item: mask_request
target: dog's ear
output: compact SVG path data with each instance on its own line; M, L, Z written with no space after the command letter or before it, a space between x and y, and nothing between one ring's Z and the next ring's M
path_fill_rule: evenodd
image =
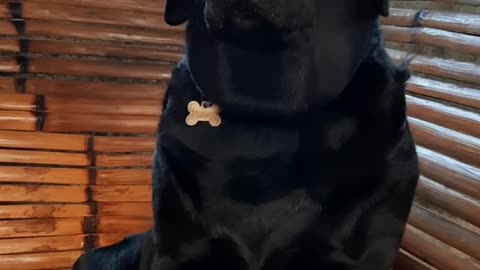
M194 5L195 0L166 0L164 18L166 23L173 26L179 25L185 23L190 17L193 11Z
M381 16L387 17L389 15L390 1L391 0L374 0L375 2L375 7Z

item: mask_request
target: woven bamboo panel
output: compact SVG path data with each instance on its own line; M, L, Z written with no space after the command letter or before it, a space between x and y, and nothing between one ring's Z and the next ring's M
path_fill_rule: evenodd
M154 137L161 109L162 100L171 69L183 52L183 27L172 28L165 25L162 16L164 1L134 0L97 1L93 0L2 0L0 4L0 269L67 269L85 249L116 243L126 235L148 229L151 223L151 157L154 147ZM480 269L480 60L480 0L438 0L434 1L395 1L390 18L383 20L386 40L394 60L401 61L407 52L413 52L412 68L415 74L408 84L408 105L411 126L418 145L422 174L415 203L395 270L439 269L446 270Z

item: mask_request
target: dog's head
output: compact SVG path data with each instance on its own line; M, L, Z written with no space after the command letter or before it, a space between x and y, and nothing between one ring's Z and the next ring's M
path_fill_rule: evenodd
M288 49L301 47L304 53L307 49L315 70L306 71L314 75L318 85L315 94L305 94L310 103L322 103L330 97L338 95L351 79L360 63L368 54L372 45L372 34L378 33L378 25L377 20L379 16L388 16L389 0L166 0L165 13L165 21L171 25L178 25L190 21L187 34L187 40L191 41L191 47L203 47L196 50L195 56L201 54L200 50L204 50L209 47L215 47L215 40L229 42L235 44L246 44L250 47L268 46L270 54L272 47L276 50ZM203 63L212 62L211 58L202 60ZM197 46L201 42L205 46Z

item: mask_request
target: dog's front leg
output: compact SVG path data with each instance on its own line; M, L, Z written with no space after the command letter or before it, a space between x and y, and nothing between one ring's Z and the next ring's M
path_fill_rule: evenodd
M140 261L142 254L142 248L145 242L151 234L149 233L144 233L142 234L137 234L129 237L117 244L102 248L95 249L87 252L77 259L71 270L139 270Z

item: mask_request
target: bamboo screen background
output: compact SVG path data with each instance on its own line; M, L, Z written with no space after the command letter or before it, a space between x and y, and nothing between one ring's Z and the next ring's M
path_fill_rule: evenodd
M128 234L147 230L151 224L150 189L150 165L161 102L172 66L182 56L183 28L167 27L163 21L163 0L117 0L107 1L85 0L0 0L0 270L19 269L67 269L84 250L117 242ZM411 65L415 75L408 84L408 98L410 122L419 147L422 176L400 255L395 268L399 270L464 270L480 269L480 60L480 0L438 0L434 1L394 1L390 18L384 20L385 37L393 59L400 60L408 50L416 52Z

